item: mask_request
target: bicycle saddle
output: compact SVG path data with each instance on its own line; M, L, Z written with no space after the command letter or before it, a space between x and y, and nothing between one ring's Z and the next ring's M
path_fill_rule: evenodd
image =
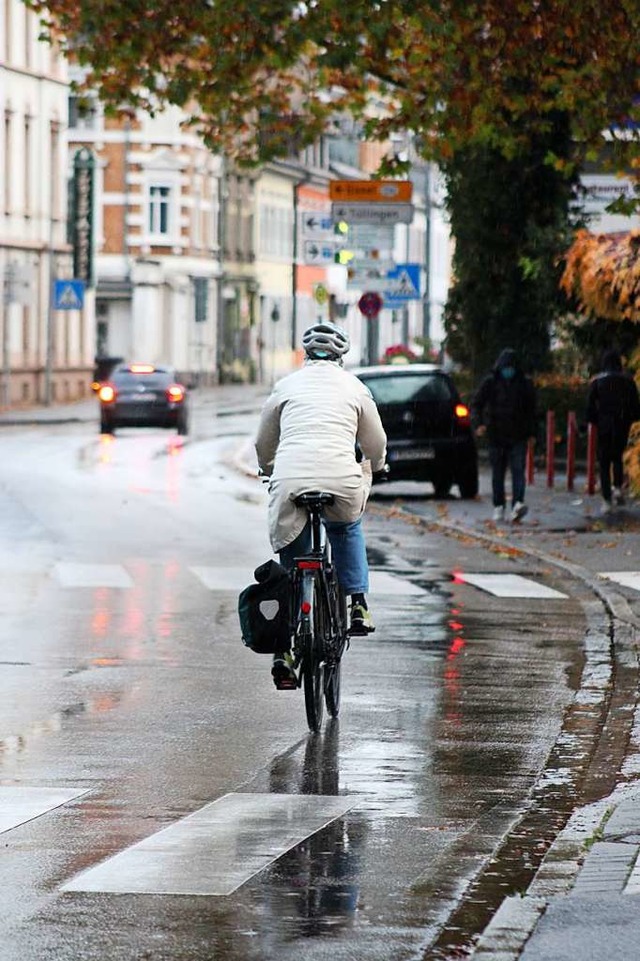
M335 497L332 493L320 491L308 491L297 495L294 499L295 506L318 509L325 505L329 505L334 503Z

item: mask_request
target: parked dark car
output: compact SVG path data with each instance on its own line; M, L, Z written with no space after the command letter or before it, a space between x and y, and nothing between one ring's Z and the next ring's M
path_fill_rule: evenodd
M188 433L189 417L187 388L178 382L175 370L169 367L141 364L119 365L114 369L109 379L101 384L98 391L100 406L100 432L113 434L118 427L152 427L175 428L180 436Z
M451 376L438 366L426 364L409 364L365 367L352 370L369 388L377 405L388 440L389 480L431 481L437 497L447 496L453 484L458 486L462 498L474 498L478 491L478 457L468 407L462 403Z

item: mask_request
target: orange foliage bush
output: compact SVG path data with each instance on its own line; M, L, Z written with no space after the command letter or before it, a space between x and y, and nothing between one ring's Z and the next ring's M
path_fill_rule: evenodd
M610 320L625 320L640 321L640 230L634 230L627 233L594 234L581 229L569 250L566 259L566 265L560 283L567 296L575 297L586 314Z

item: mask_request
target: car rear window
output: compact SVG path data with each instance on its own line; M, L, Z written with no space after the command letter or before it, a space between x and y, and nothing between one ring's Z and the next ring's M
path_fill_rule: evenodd
M159 371L147 373L134 373L122 370L114 373L112 380L115 385L122 388L133 388L141 385L148 388L163 388L171 382L171 376L166 372Z
M446 377L438 375L423 375L400 375L396 376L388 375L368 378L362 377L363 381L370 390L376 403L381 405L396 404L442 402L450 402L453 398L453 392L451 386Z

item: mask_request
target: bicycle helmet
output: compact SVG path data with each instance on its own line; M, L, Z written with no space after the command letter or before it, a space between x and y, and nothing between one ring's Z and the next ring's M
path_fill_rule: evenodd
M331 323L318 323L307 329L303 335L302 342L303 348L308 357L312 359L323 359L338 360L350 350L350 336L340 327Z

